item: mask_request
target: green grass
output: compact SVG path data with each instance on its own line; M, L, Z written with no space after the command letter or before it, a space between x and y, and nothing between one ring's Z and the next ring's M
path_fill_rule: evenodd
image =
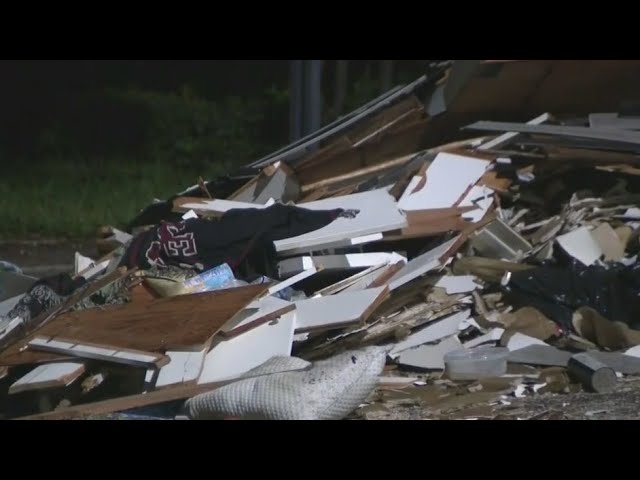
M7 168L6 163L0 175L0 239L7 240L41 238L54 238L77 239L93 238L99 225L123 226L155 198L164 199L196 183L199 174L207 180L223 172L222 167L213 166L209 168L187 167L174 168L166 163L141 162L125 159L117 161L94 161L90 163L74 161L49 161L32 164L28 162L16 162Z

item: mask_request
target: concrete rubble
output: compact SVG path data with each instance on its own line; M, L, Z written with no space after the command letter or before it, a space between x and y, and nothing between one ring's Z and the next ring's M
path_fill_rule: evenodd
M236 174L195 185L169 199L149 205L128 226L99 228L96 259L75 254L75 272L37 279L23 274L17 266L0 261L0 412L4 418L45 419L105 418L200 419L567 418L561 407L570 398L600 398L600 404L581 414L592 419L608 417L605 399L619 391L631 398L640 370L640 112L624 106L634 90L627 80L639 62L612 61L606 72L595 61L579 68L574 61L455 61L431 66L424 78L395 89L307 137L239 170ZM535 80L541 70L549 75L543 84Z

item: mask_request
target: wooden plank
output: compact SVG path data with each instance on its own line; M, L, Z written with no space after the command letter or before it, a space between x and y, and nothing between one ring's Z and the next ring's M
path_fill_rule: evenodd
M238 208L245 209L264 209L269 205L263 205L254 203L238 202L221 199L209 199L193 197L179 197L174 200L173 207L173 211L183 213L193 209L198 215L221 216L229 210Z
M87 342L78 342L72 339L57 337L35 337L28 344L29 349L37 351L43 351L68 356L97 360L138 367L159 368L169 362L169 358L164 355L139 350L125 349L104 345L100 345Z
M396 289L417 278L432 270L436 269L442 266L441 259L452 251L461 236L458 236L423 254L413 259L399 271L390 279L388 284L391 291Z
M196 352L190 351L169 351L165 353L169 357L170 362L161 368L154 386L159 389L168 387L177 384L191 383L196 382L202 371L207 350L205 349Z
M515 132L507 132L479 146L477 150L489 150L499 148L507 144L516 140L519 134ZM528 125L539 125L544 123L550 120L551 118L550 114L545 113L527 122Z
M407 226L406 220L399 210L394 199L383 189L376 190L340 197L331 198L314 202L301 204L298 206L313 210L330 210L338 208L359 210L358 215L354 218L338 218L326 226L306 234L274 242L276 249L279 253L294 249L304 248L315 249L324 244L341 240L351 237L356 237L403 228Z
M267 292L268 295L272 295L285 289L301 281L314 275L323 269L321 266L317 267L314 265L313 267L306 269L298 274L291 277L284 281L278 283L269 288Z
M15 394L27 391L40 390L54 388L65 387L71 384L79 378L85 371L85 364L80 362L69 362L65 363L55 363L39 366L12 384L9 389L8 394Z
M296 333L303 333L311 331L328 330L365 322L371 314L388 296L388 291L387 286L354 292L338 293L334 295L304 300L296 302Z
M232 316L269 288L269 283L166 298L143 304L114 305L101 308L68 313L58 317L37 332L39 336L60 337L69 337L79 342L95 342L101 344L146 351L182 350L203 348ZM10 347L0 355L0 365L12 365L37 362L39 353L26 351L20 352L21 345L26 345L31 338Z
M633 131L603 129L584 127L580 127L553 125L533 125L503 122L480 121L462 128L471 130L500 131L556 136L593 140L597 140L620 146L633 147L640 146L640 133Z
M264 324L250 331L231 339L221 339L206 356L204 368L198 380L199 384L235 378L262 364L271 358L278 355L287 356L291 354L296 318L295 311L286 314L273 323Z

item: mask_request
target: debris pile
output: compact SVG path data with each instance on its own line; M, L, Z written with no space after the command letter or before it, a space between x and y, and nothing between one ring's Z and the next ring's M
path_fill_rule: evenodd
M75 273L36 280L9 268L0 271L0 354L4 417L83 418L120 412L124 417L322 419L392 417L392 405L418 406L435 418L486 418L501 417L495 408L509 407L521 397L578 392L610 393L640 371L640 156L640 117L629 113L551 114L542 112L526 123L480 121L455 128L446 144L425 147L439 117L432 112L440 91L455 79L456 64L440 66L438 73L393 91L306 138L243 169L236 177L202 182L165 202L153 203L133 221L129 234L110 227L99 229L98 250L106 255L96 261L76 254ZM419 97L429 91L427 106Z

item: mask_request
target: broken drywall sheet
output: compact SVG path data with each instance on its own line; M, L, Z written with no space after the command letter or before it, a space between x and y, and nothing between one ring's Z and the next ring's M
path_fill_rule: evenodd
M471 222L476 223L482 220L492 206L494 201L494 191L488 187L482 186L475 186L471 188L458 207L470 207L474 206L478 208L469 211L462 214L462 218Z
M202 370L207 349L200 351L167 351L166 355L170 358L170 362L159 370L158 376L155 384L156 388L161 388L180 383L192 382L198 379Z
M532 245L507 224L496 218L485 227L474 233L471 239L471 246L484 257L502 260L513 261L517 261L526 253L532 249Z
M557 348L547 345L539 345L535 344L510 352L508 358L508 362L512 363L527 364L535 366L553 366L566 367L572 355L570 352L560 350Z
M283 260L278 263L278 274L280 278L285 278L313 268L321 269L325 271L338 270L340 271L349 269L366 268L384 264L394 263L401 260L406 261L406 257L394 252L390 253L384 252L374 252L370 253L354 253L339 255L329 255L307 256L290 258Z
M504 333L504 329L500 328L495 328L486 334L469 341L463 344L464 348L473 348L486 343L494 343L498 342Z
M598 243L591 234L589 227L582 227L557 237L556 240L566 253L579 261L586 266L591 266L604 254Z
M400 354L396 360L397 363L406 366L432 370L444 370L445 366L444 361L444 355L452 351L459 350L461 346L459 339L455 335L443 339L438 343L434 345L423 345L405 350Z
M27 391L40 390L50 388L64 387L69 385L79 378L85 371L85 367L84 363L78 362L65 362L63 363L53 363L38 366L12 384L9 389L9 394L14 394Z
M384 297L387 293L387 287L379 287L360 291L350 292L342 292L332 295L304 300L295 302L296 306L296 334L311 330L326 330L358 323L364 320L366 316Z
M460 323L468 319L470 315L470 310L465 310L440 320L430 323L424 328L410 335L404 340L396 344L389 354L390 358L395 358L402 352L410 348L435 341L458 333L458 328Z
M537 345L550 346L543 341L536 338L523 334L517 332L511 336L506 344L506 348L510 351L516 351L527 347L531 345Z
M241 209L262 209L268 207L265 205L220 199L198 199L197 203L196 201L181 204L179 208L190 210L195 210L195 211L216 213L220 214L225 213L229 210L238 208Z
M471 275L444 275L435 285L435 287L445 288L447 294L451 295L471 292L482 286L476 282L476 278Z
M390 290L394 290L432 270L434 270L442 266L440 259L447 254L449 250L453 247L460 238L460 235L423 254L411 260L389 280L388 284Z
M471 186L476 184L486 171L491 162L480 159L443 152L438 154L426 171L426 180L422 188L403 197L398 206L405 211L446 208L453 207L463 196Z
M231 339L223 340L216 344L206 356L203 369L198 379L198 384L214 382L237 377L258 366L275 356L290 356L293 341L296 322L296 312L291 312L284 315L274 322L264 324Z
M96 263L94 260L79 253L80 252L75 252L74 265L74 272L76 275L80 272L89 268ZM106 269L106 264L105 267Z
M315 210L351 209L360 211L354 218L338 218L325 227L306 234L274 242L276 251L280 253L296 249L306 248L312 250L328 243L339 241L352 237L357 237L401 229L408 226L406 219L399 210L394 198L384 188L340 197L335 197L308 203L298 204L303 208Z
M625 246L620 240L620 238L614 229L607 223L602 223L596 228L590 232L590 233L600 248L604 255L604 261L619 261L624 257L625 251Z
M291 286L308 278L318 272L320 270L314 266L304 270L298 274L291 277L284 281L280 282L273 286L268 289L268 294L272 295Z

